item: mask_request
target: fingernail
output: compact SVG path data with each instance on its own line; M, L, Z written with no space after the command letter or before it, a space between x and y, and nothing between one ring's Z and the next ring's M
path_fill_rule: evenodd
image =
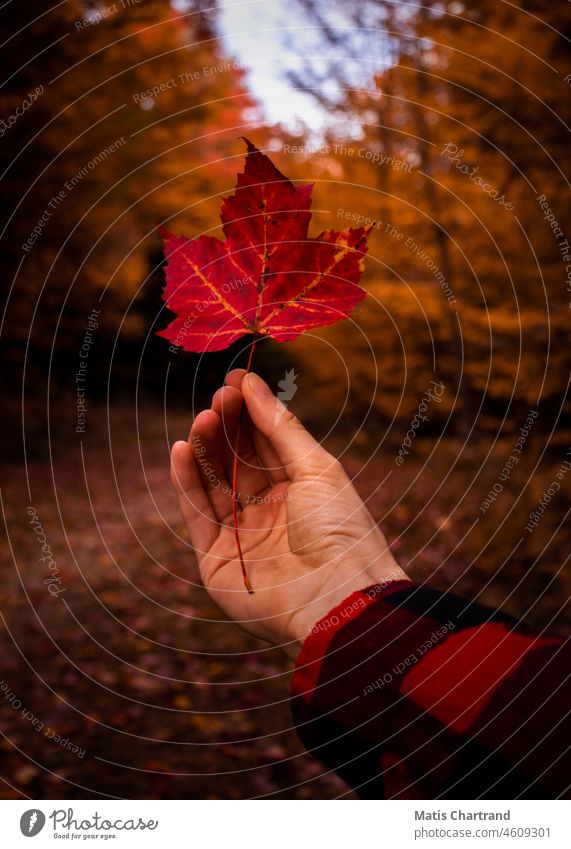
M245 375L244 380L252 391L259 396L264 397L273 396L271 390L264 380L254 373L251 372Z

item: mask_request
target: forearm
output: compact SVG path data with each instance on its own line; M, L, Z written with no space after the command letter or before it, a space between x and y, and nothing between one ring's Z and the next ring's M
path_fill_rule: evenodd
M569 698L570 646L560 640L538 638L512 619L453 595L432 590L405 580L355 593L314 626L300 653L292 686L292 711L301 737L306 746L366 798L472 798L557 797L566 791L570 766L561 755L561 734Z

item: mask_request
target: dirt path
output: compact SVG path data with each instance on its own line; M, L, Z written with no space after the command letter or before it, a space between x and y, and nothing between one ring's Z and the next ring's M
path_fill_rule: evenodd
M5 628L0 639L0 756L3 797L67 798L98 797L143 798L249 798L254 797L331 798L347 792L345 786L304 752L291 725L288 701L290 665L281 654L250 638L224 619L197 582L197 574L168 481L168 456L160 419L139 444L127 428L116 427L111 453L102 439L82 453L74 449L56 460L29 465L30 498L24 469L8 469L2 494L9 541L2 544L3 576L0 599ZM434 500L434 491L450 470L451 445L441 449L425 467L417 457L396 473L389 461L348 454L343 460L364 496L373 493L369 506L383 526L403 564L410 564L415 576L500 605L542 627L561 632L569 631L569 620L559 610L570 584L559 572L562 552L569 550L569 531L561 527L539 564L529 568L535 546L543 547L560 520L565 494L526 544L502 567L503 554L512 550L521 527L497 532L492 550L485 547L493 533L490 521L501 527L502 510L474 530L480 497L497 473L492 466L474 494L466 493L466 469L453 472ZM180 436L182 421L177 421L167 440ZM514 500L521 481L513 477Z

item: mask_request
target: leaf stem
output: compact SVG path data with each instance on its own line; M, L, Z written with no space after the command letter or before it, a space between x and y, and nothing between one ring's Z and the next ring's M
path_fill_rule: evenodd
M247 574L240 542L238 523L238 497L237 482L239 455L238 454L242 419L244 411L244 407L242 406L238 420L234 449L232 485L233 519L233 523L237 548L239 556L244 586L251 595L254 591ZM250 371L254 353L258 338L256 334L252 343L246 368L246 374Z

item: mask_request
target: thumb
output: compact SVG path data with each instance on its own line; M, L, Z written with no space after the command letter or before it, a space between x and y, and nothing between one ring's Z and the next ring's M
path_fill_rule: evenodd
M254 425L270 442L282 464L291 478L299 478L301 474L312 475L322 472L337 461L312 437L302 424L272 392L268 385L257 375L250 372L245 375L241 384L241 390L250 416Z

